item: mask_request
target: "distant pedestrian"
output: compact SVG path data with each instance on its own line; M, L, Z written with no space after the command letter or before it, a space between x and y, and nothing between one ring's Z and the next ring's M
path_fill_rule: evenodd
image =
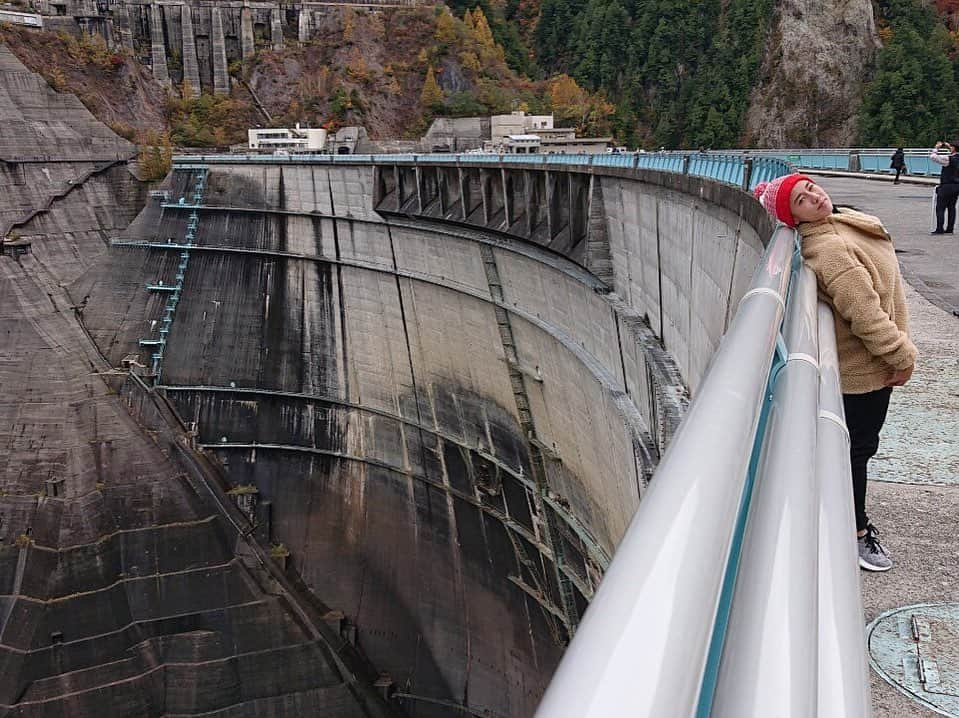
M952 143L938 140L929 156L930 160L942 166L940 174L940 183L936 189L935 214L936 226L931 235L953 234L956 217L956 205L959 198L959 140ZM939 153L940 148L948 149L949 155L944 155ZM946 223L944 228L944 218Z
M891 163L890 167L896 171L896 175L894 180L894 184L898 184L901 173L905 170L905 162L904 151L902 147L898 147L891 157Z
M797 228L802 237L801 250L805 263L816 273L819 296L830 305L834 317L845 418L850 437L850 458L860 567L876 572L891 569L892 561L878 540L876 530L866 514L867 465L878 449L880 431L884 423L893 387L904 385L911 377L918 352L908 334L908 311L902 279L892 240L878 218L847 208L835 208L826 192L806 176L796 173L758 185L753 192L767 211L788 226Z

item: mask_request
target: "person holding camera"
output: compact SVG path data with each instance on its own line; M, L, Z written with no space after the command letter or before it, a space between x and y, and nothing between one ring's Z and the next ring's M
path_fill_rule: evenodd
M959 198L959 142L953 142L937 141L929 157L934 162L942 167L940 175L940 183L936 189L935 207L936 227L931 235L953 234L956 217L956 205ZM938 151L944 147L949 153L945 155ZM944 219L947 220L944 228Z

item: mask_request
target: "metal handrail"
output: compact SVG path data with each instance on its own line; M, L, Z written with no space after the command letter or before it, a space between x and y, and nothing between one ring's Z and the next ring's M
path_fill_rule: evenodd
M836 476L850 476L849 433L845 425L833 313L826 303L819 302L818 311L820 376L816 471L819 488L818 647L818 715L868 717L871 713L871 698L866 654L862 642L862 605L857 551L849 530L856 525L853 498L846 482L834 480Z
M691 716L696 714L730 558L738 554L737 538L748 502L748 475L784 310L794 246L793 232L781 228L772 238L708 371L652 481L536 713L538 718L603 717L620 714L626 705L630 716Z
M743 718L760 715L815 716L817 700L817 637L818 491L816 473L817 425L819 398L818 318L815 274L802 266L792 281L783 331L786 351L772 381L768 429L763 441L735 585L716 678L715 695L702 697L701 705L718 718ZM846 535L851 543L854 531L851 525Z
M213 162L360 164L389 164L401 162L420 164L474 164L478 163L564 165L650 169L701 176L750 189L760 182L794 169L847 171L871 174L894 174L889 165L891 155L895 148L809 148L803 149L734 149L715 151L669 151L604 154L491 154L471 153L331 155L318 154L260 155L185 155L174 157L174 163ZM930 149L908 148L904 150L907 176L938 176L942 167L929 159ZM750 169L770 162L781 163L781 167L772 171L772 176L750 176Z
M849 479L848 433L844 423L831 309L817 300L815 275L793 258L794 233L781 227L770 243L740 307L601 584L536 713L536 718L595 718L617 714L617 706L629 706L630 716L788 716L833 715L867 718L871 713Z

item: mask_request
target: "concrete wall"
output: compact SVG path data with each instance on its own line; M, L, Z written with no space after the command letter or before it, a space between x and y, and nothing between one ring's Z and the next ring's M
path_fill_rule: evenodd
M424 218L373 211L375 206L411 207L399 194L403 179L388 186L367 165L249 164L210 164L199 228L162 365L162 385L184 419L197 423L198 440L221 459L233 484L257 486L259 501L269 503L271 538L290 548L294 567L326 603L356 623L359 644L376 667L415 695L508 715L531 715L558 659L567 630L583 609L642 496L646 480L681 417L687 385L695 389L759 254L766 228L743 194L698 180L616 170L574 177L554 168L544 181L526 168L516 187L563 187L510 200L558 230L511 240L503 210L465 214L481 218L468 230L443 219L445 200L422 197L425 186L438 197L462 176L454 169L406 181ZM90 297L83 317L88 330L114 364L155 331L165 300L145 290L146 282L174 283L179 250L115 248L104 263L73 284L72 292ZM131 227L129 237L181 241L189 211L150 205ZM172 199L191 196L196 174L177 170L171 178ZM612 257L606 284L576 263ZM483 203L493 203L491 183L478 176ZM578 240L570 241L570 217L579 218ZM413 698L419 716L432 709ZM500 187L513 184L499 172Z
M36 7L43 15L44 27L75 33L101 34L111 47L121 47L131 50L141 62L151 66L157 79L165 83L169 79L178 84L187 78L196 92L201 89L219 93L229 93L228 63L247 58L259 49L280 49L286 36L306 43L312 38L324 15L350 5L357 6L361 12L393 7L413 7L423 3L419 0L339 0L333 3L294 3L193 0L157 4L148 0L119 0L105 4L87 0L35 0ZM184 21L183 12L188 13L189 22Z
M482 227L536 244L562 254L591 272L621 301L626 314L638 316L663 342L689 389L695 390L748 282L772 227L745 192L707 180L655 172L608 168L544 169L535 165L502 167L472 163L451 169L437 165L415 166L408 163L377 167L376 207L380 212ZM465 212L462 200L464 186L470 195Z
M613 271L612 289L638 314L644 317L676 363L690 390L695 391L749 281L770 230L764 221L758 229L750 223L751 215L740 214L738 205L724 206L678 190L652 186L634 179L604 178L602 185L602 202L606 216Z
M313 714L345 716L388 715L365 709L375 676L356 669L351 646L338 644L334 660L300 613L294 617L289 592L267 577L233 524L196 479L182 431L144 418L155 404L144 391L132 392L98 353L77 319L97 278L71 299L62 288L79 277L89 278L106 253L111 235L155 229L149 210L130 228L146 193L116 154L133 148L94 120L72 96L57 94L0 47L0 233L9 227L33 243L30 254L0 257L0 591L0 714L25 716L108 715L266 715L291 718ZM133 309L119 304L99 319L107 329L98 336L105 347L134 342L144 329L141 317L125 326L121 319L144 308L146 302ZM123 252L120 260L131 260L128 276L120 277L119 294L142 297L141 272L150 277L159 263L147 253ZM349 679L339 671L343 657L353 664Z

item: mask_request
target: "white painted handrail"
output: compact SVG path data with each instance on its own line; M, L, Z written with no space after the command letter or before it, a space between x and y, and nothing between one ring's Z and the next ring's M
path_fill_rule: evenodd
M779 334L795 239L794 232L781 228L774 235L711 366L536 713L536 718L597 718L621 715L637 718L729 716L736 718L784 717L869 718L871 711L855 545L847 435L843 417L831 310L817 300L815 275L803 267L792 278L782 338Z
M537 718L606 718L619 715L659 717L695 715L727 566L733 543L752 451L778 335L794 246L793 232L782 229L775 234L755 272L751 287L767 289L744 298L668 451L538 709Z

